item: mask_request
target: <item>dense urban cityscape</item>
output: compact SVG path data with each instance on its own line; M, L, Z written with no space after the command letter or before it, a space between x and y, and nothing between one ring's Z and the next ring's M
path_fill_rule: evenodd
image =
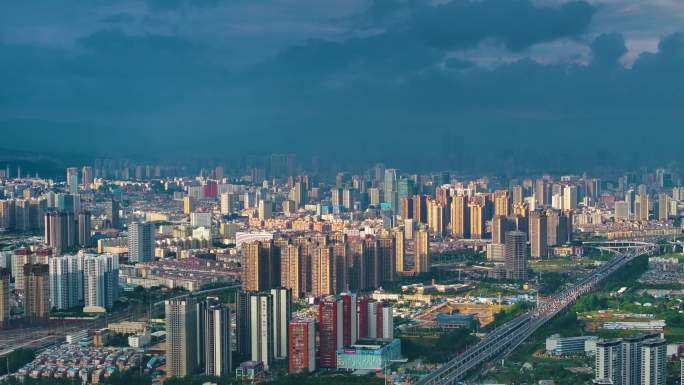
M1 0L0 13L0 385L684 385L684 0L76 0L42 1Z
M292 154L274 154L261 159L260 165L231 171L220 164L185 176L172 167L99 159L88 165L67 168L62 178L40 178L9 166L0 171L0 245L0 338L6 378L103 383L116 374L135 373L153 383L189 381L196 377L214 383L277 382L289 378L335 381L380 382L399 384L486 383L528 383L526 375L547 383L664 384L684 370L684 309L684 261L681 220L684 213L684 189L679 171L666 168L646 169L600 178L587 175L540 175L527 177L471 176L445 171L413 175L378 163L362 171L322 175Z

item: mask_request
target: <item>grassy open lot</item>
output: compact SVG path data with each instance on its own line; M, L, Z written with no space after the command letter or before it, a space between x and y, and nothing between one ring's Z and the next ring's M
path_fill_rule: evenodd
M562 272L574 270L577 266L586 263L580 258L565 257L563 258L558 258L539 260L529 260L529 267L533 269L536 272L545 272L547 271Z

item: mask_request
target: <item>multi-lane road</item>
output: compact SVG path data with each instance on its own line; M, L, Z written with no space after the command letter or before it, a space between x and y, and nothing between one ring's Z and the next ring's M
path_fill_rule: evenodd
M468 374L483 364L497 359L510 353L542 326L573 303L581 296L592 291L607 277L627 264L640 255L651 254L656 250L656 245L640 242L627 245L616 246L606 249L615 253L615 257L578 282L572 287L552 297L536 308L496 328L475 345L467 349L460 355L419 380L417 384L422 385L452 385L464 379Z

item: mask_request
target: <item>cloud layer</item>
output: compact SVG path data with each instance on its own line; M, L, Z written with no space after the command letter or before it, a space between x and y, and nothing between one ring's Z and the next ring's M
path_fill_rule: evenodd
M684 34L663 25L676 25L679 3L663 1L661 7L631 2L639 10L630 10L627 2L462 0L441 1L399 0L351 1L326 7L315 1L272 0L132 1L117 2L102 0L80 7L49 8L11 0L0 7L0 126L13 146L119 155L235 157L273 151L292 151L307 155L320 154L342 163L346 160L400 162L403 167L447 167L461 169L495 168L514 163L518 168L533 167L542 159L552 168L621 165L679 160L684 93ZM628 23L641 12L655 22ZM631 16L615 21L616 13Z

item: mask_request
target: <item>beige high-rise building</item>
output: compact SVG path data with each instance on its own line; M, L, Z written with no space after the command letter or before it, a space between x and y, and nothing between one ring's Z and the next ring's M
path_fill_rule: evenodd
M335 187L333 188L332 188L330 192L331 194L331 202L332 206L339 207L341 207L343 202L343 191L341 188Z
M563 209L568 210L573 210L577 208L578 198L578 191L577 186L570 185L563 188Z
M515 219L511 217L500 215L495 215L492 221L492 243L497 244L503 244L505 240L505 236L506 232L511 231L516 229Z
M561 222L561 214L560 210L552 209L546 210L547 226L547 245L551 246L563 243L559 241L559 229Z
M198 358L197 355L197 305L194 299L186 296L185 298L165 300L166 330L166 373L168 377L183 377L196 372Z
M24 294L24 314L27 323L39 322L46 320L49 315L50 307L49 276L49 268L47 264L32 264L30 263L23 266L25 283Z
M343 190L343 194L342 205L345 209L350 210L354 208L354 204L356 200L356 190L354 189L346 188L344 189Z
M15 290L22 291L24 290L25 284L24 266L32 261L31 256L27 254L14 254L12 257L12 275L15 281Z
M444 219L444 206L436 200L430 199L427 202L427 219L429 230L434 234L438 236L443 236L445 228Z
M434 232L434 220L433 216L437 215L433 212L433 206L437 206L437 201L433 198L428 196L426 200L426 223L430 232Z
M546 180L542 178L535 180L534 190L534 194L536 206L539 207L549 204L550 200L550 196L549 186Z
M508 216L511 213L510 194L508 190L498 190L494 192L494 215Z
M548 251L547 219L545 213L539 209L534 211L530 212L529 221L529 237L531 246L531 250L530 254L532 258L540 258L547 257Z
M229 192L225 192L220 195L220 211L222 215L227 215L231 213L234 209L233 204L233 194Z
M47 264L48 262L49 256L42 254L35 254L29 255L25 253L20 254L16 254L12 255L12 275L14 278L14 290L24 291L26 279L24 273L24 266L30 263L37 264Z
M403 220L407 220L412 219L413 215L413 198L411 197L406 197L406 196L401 198L401 203L400 201L401 209L401 217Z
M395 240L395 268L397 273L402 273L405 269L404 265L405 253L405 234L402 228L397 227L392 230L392 234Z
M243 270L242 277L242 282L243 290L248 291L261 291L270 289L276 287L280 278L280 272L276 270L281 267L281 265L272 241L254 241L243 245L243 253L242 266Z
M183 210L184 214L188 215L192 213L195 209L195 200L193 197L189 196L185 196L184 198L183 196Z
M294 185L292 189L292 199L295 203L296 208L301 208L305 206L308 200L307 193L307 188L305 184L301 181L297 181Z
M453 200L451 206L451 223L452 235L459 238L468 238L470 235L470 210L468 206L468 197L464 195L458 195L453 197Z
M281 286L292 289L293 296L299 298L303 292L301 278L301 267L302 263L301 259L300 246L290 244L280 248L281 254Z
M258 207L258 218L263 221L272 217L272 203L271 201L267 201L262 199L263 200L259 200Z
M243 245L242 272L242 286L244 291L258 291L266 289L262 287L262 281L264 265L263 257L260 242L254 241Z
M669 219L670 207L670 196L665 193L660 193L658 196L658 220L665 221Z
M469 202L470 218L470 239L480 239L484 238L485 232L485 214L484 216L485 206L481 199L476 199Z
M427 223L427 196L418 194L413 196L413 220L417 223Z
M642 221L646 221L649 219L650 203L650 199L647 193L642 193L637 196L638 212L638 219Z
M311 293L314 297L318 297L334 294L333 279L333 252L332 247L326 246L321 246L312 251L311 267L312 271L311 278Z
M10 317L9 299L10 293L9 289L10 279L9 270L0 267L0 329L2 329L8 325Z
M380 202L380 189L378 188L370 188L366 191L368 192L369 200L369 204L375 206L379 206Z
M524 198L523 193L523 187L519 185L513 186L512 192L513 204L513 205L520 204L522 203Z
M427 229L422 227L415 232L415 269L416 273L425 273L430 272L430 259L429 236Z

